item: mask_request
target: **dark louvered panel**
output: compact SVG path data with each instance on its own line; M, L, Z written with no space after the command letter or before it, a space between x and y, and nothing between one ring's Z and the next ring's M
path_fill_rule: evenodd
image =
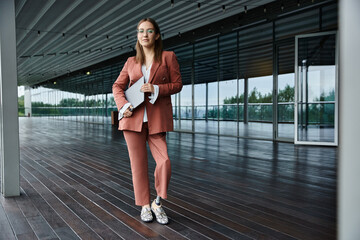
M321 25L322 31L329 30L337 29L338 21L338 6L335 4L328 6L322 8L322 12L321 17L322 15L322 21Z
M198 43L195 43L195 58L200 58L204 56L216 55L218 50L217 47L218 43L218 39L217 38L213 38L211 39L205 40Z
M228 34L220 36L219 37L219 52L232 51L236 51L237 47L237 32L233 32Z
M239 78L247 78L265 76L272 75L273 61L273 51L272 44L267 44L256 47L244 49L239 52L239 67L240 71L239 74Z
M171 49L168 50L174 51L178 59L178 61L182 61L192 59L193 57L193 46L191 45L186 45L177 48Z
M275 34L277 40L292 37L296 35L308 33L315 32L319 30L319 12L318 8L313 10L304 12L305 13L298 14L281 19L275 21Z
M217 72L218 65L218 61L216 56L212 56L207 58L197 59L195 62L195 83L200 83L213 82L217 81L217 77L218 71Z
M182 79L182 81L184 85L189 84L191 84L192 65L190 60L190 62L181 62L179 63L180 67L180 71Z
M237 79L237 54L236 50L232 50L232 51L226 53L220 54L219 59L219 61L220 81L225 80Z
M280 74L293 73L294 71L295 48L294 42L295 40L295 38L292 42L292 43L280 46L279 45L278 52L278 74Z
M245 48L249 46L256 45L265 44L271 42L272 42L272 23L265 23L267 24L263 24L246 29L240 30L239 33L239 47L240 49Z

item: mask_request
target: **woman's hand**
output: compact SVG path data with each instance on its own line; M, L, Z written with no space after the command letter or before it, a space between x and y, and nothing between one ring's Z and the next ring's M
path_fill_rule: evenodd
M154 93L154 87L153 85L149 83L144 83L146 84L142 85L141 90L143 92L147 92Z
M132 116L133 112L132 111L133 107L131 104L125 111L123 114L123 116L127 118Z

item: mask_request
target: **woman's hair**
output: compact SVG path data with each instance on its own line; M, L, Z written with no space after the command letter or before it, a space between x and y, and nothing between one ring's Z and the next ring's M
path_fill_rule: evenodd
M159 26L158 25L154 19L150 18L145 18L141 20L140 20L137 26L137 30L139 28L140 24L147 21L151 23L154 26L155 34L159 34L159 38L156 40L155 41L154 52L155 50L154 61L155 61L159 62L161 65L162 59L162 55L163 47L161 35ZM136 62L143 64L144 64L145 60L145 56L144 53L143 48L137 39L136 48Z

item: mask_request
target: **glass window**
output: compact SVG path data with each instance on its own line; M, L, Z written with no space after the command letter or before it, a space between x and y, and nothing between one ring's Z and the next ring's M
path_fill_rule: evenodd
M247 132L250 137L268 138L272 138L272 128L273 117L272 115L273 111L272 106L272 102L273 76L264 76L266 77L249 78L248 89L248 120L249 120Z
M239 82L239 110L238 108L239 114L239 122L244 121L244 79L240 79L238 80Z
M174 129L179 130L179 100L178 102L179 97L179 93L171 95L172 107L174 122Z
M197 119L194 124L195 124L195 132L201 132L211 133L218 134L218 124L217 120L218 118L217 114L218 110L218 104L217 100L218 96L217 88L218 64L218 60L216 55L195 60L195 84L194 88L195 94L195 100L197 115L200 118L202 114L204 120ZM208 90L208 105L206 109L206 85ZM200 99L204 96L203 100Z
M206 84L202 83L204 84L195 84L194 89L194 101L195 111L194 115L195 119L199 119L204 120L206 115Z
M278 137L282 138L286 138L293 139L294 137L294 98L295 94L294 87L294 81L295 76L294 73L284 74L278 75Z
M183 130L187 130L192 131L192 85L184 85L180 94L180 109L181 129Z
M194 87L194 113L195 123L194 121L195 127L195 131L198 132L206 132L206 127L207 123L206 114L207 113L206 106L206 83L201 83L203 84L195 84Z
M208 83L208 105L207 118L208 120L206 126L206 132L214 134L218 134L218 82L210 82L212 83Z
M78 112L79 118L78 116L77 120L84 121L85 119L85 95L83 94L77 94L78 100L79 100L78 107ZM111 116L110 114L109 116ZM115 105L115 102L114 103Z
M231 135L237 135L237 104L238 100L237 91L238 88L237 83L237 79L232 80L222 81L219 82L219 106L220 134Z

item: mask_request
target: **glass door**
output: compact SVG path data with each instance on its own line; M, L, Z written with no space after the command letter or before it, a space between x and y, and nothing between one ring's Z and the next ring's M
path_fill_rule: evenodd
M338 96L338 68L337 37L336 32L326 32L324 33L302 35L296 36L295 47L295 111L294 115L295 119L295 144L302 144L337 146L338 140Z

